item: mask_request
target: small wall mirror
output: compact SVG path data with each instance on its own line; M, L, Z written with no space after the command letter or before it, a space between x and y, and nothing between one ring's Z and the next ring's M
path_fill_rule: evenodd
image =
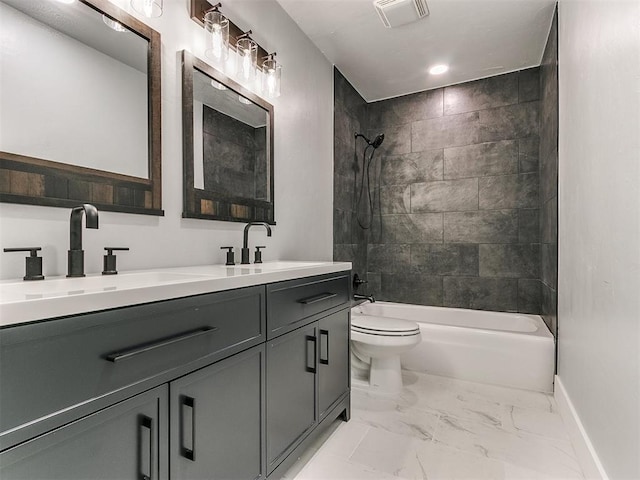
M182 51L183 93L184 217L243 222L260 221L274 224L273 179L273 106L188 52Z
M107 0L80 0L73 2L42 0L0 0L0 69L3 73L0 85L0 122L2 129L0 140L0 201L69 207L82 202L89 202L104 210L161 215L160 92L160 35Z

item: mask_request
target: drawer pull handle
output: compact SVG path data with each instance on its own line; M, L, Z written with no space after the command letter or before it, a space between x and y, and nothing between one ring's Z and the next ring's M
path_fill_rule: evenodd
M316 365L317 351L317 337L314 335L307 335L306 338L307 346L309 342L313 342L313 360L312 362L313 366L309 366L309 355L308 350L306 354L307 358L306 371L315 374L317 371Z
M185 396L181 396L181 420L180 424L181 428L180 430L181 446L180 450L183 457L195 462L195 430L196 426L195 415L195 400L193 397ZM191 409L191 420L190 424L191 430L191 439L190 448L186 447L184 442L186 425L187 425L185 411L185 406Z
M305 298L298 300L298 303L308 305L333 298L337 296L339 294L335 293L326 292L320 294Z
M328 330L320 329L320 351L319 362L324 365L329 365L329 332ZM326 356L324 359L322 354L323 350L322 346L323 342L322 341L323 337L326 337Z
M186 332L145 344L128 349L108 354L105 358L109 361L114 363L119 361L128 359L134 356L144 353L179 342L193 338L216 331L218 327L202 327L192 331Z
M148 475L144 470L144 444L142 435L140 438L141 445L140 462L140 471L139 480L151 480L152 475L153 461L153 419L142 414L140 417L140 428L148 430L148 442L149 447L148 454Z

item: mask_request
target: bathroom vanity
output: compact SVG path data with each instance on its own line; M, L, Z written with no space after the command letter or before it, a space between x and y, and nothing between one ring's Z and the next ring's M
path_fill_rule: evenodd
M201 478L250 479L281 477L318 434L339 416L348 421L350 410L349 349L350 263L321 263L275 262L241 267L208 266L75 279L53 279L42 282L0 283L0 473L2 479L76 479L99 478L138 479L178 479Z

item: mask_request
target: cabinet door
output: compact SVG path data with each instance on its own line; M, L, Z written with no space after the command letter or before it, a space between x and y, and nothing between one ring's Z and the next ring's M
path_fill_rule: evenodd
M349 320L349 310L345 310L326 317L319 321L319 370L318 374L319 380L319 410L321 419L349 388L350 366L349 335L350 331Z
M167 386L161 386L119 403L3 452L0 456L0 477L4 480L108 480L146 480L167 479L167 455L165 447L167 436Z
M252 480L266 477L265 467L264 374L264 345L260 345L195 372L170 383L171 422L170 431L170 451L171 479L199 479Z
M267 342L267 447L268 473L270 473L306 435L317 424L317 411L315 407L317 359L317 324L314 323Z

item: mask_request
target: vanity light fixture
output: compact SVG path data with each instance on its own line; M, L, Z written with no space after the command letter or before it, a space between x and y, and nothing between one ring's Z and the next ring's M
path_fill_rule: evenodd
M229 21L219 10L221 3L217 3L204 14L204 26L206 38L206 45L205 56L223 65L229 55Z
M257 43L250 38L251 30L249 30L237 38L236 46L236 50L239 57L237 65L238 70L238 74L243 81L247 82L251 80L255 77L257 65L257 55L258 47Z
M163 0L131 0L131 5L134 10L148 18L158 17L162 15L163 11Z
M262 67L262 72L263 74L262 79L263 83L262 88L262 92L270 98L275 98L280 96L281 78L281 65L275 61L276 52L268 55L263 62Z
M442 64L438 64L433 66L429 69L429 73L433 75L437 75L442 74L448 71L449 68L448 65Z

